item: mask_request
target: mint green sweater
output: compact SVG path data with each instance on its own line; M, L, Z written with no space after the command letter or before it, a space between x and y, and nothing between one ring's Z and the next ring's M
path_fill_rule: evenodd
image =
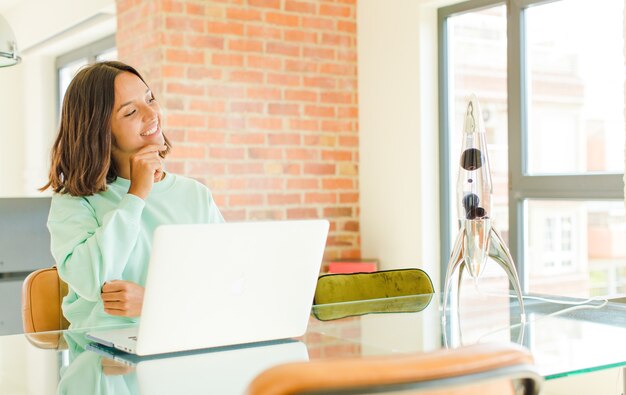
M156 227L162 224L218 223L225 222L208 189L197 181L170 173L162 181L155 184L149 196L145 201L138 197L127 193L130 185L130 180L119 178L108 186L107 190L91 196L77 197L66 194L53 194L47 226L51 235L51 251L57 265L59 275L69 286L69 292L62 304L63 312L73 328L102 326L136 322L136 318L117 317L104 313L100 292L104 283L113 280L126 280L145 285L153 233Z

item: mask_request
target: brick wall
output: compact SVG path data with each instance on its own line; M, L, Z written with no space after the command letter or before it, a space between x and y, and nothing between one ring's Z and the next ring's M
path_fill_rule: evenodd
M117 0L118 23L117 42L120 59L138 68L156 93L165 113L164 130L175 146L166 166L171 171L196 178L210 187L226 219L231 221L275 219L327 218L332 222L325 259L355 258L360 255L359 227L356 20L356 0L179 0Z

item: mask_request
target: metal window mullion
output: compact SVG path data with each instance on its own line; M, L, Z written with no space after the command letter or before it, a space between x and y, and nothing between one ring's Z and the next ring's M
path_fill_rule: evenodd
M507 5L507 89L508 111L508 136L509 196L509 248L517 268L522 291L527 291L527 271L524 264L524 255L523 200L514 192L522 190L522 177L524 170L524 161L526 157L526 147L523 137L526 131L526 96L525 65L524 26L520 0L508 0Z
M559 197L565 199L622 199L623 197L623 186L622 175L618 174L583 174L579 175L556 175L534 176L521 176L516 184L511 190L511 195L516 198L555 198Z

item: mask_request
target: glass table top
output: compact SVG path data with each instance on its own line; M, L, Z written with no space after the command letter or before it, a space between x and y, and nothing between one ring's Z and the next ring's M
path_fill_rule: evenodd
M0 337L0 388L7 394L63 394L67 393L142 394L200 393L241 394L252 379L263 370L283 362L402 353L416 353L483 342L518 342L531 350L538 370L548 380L560 377L626 365L626 344L619 339L626 338L626 305L599 300L590 300L529 296L525 297L526 321L522 323L516 299L506 294L462 294L460 305L447 313L445 323L441 318L441 295L437 294L313 306L307 332L301 338L243 346L228 347L137 359L108 355L90 346L84 335L87 329Z

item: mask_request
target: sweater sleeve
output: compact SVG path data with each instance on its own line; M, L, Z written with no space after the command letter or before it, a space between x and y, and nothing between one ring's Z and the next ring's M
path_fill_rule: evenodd
M224 223L225 221L211 194L209 191L208 196L208 200L209 208L208 212L209 216L209 223Z
M127 194L120 202L118 207L105 214L100 224L93 208L85 198L66 195L57 195L53 197L47 225L51 235L51 252L56 262L59 275L80 297L93 302L99 300L101 287L106 281L122 278L122 274L139 235L141 214L145 205L144 201L135 195Z

